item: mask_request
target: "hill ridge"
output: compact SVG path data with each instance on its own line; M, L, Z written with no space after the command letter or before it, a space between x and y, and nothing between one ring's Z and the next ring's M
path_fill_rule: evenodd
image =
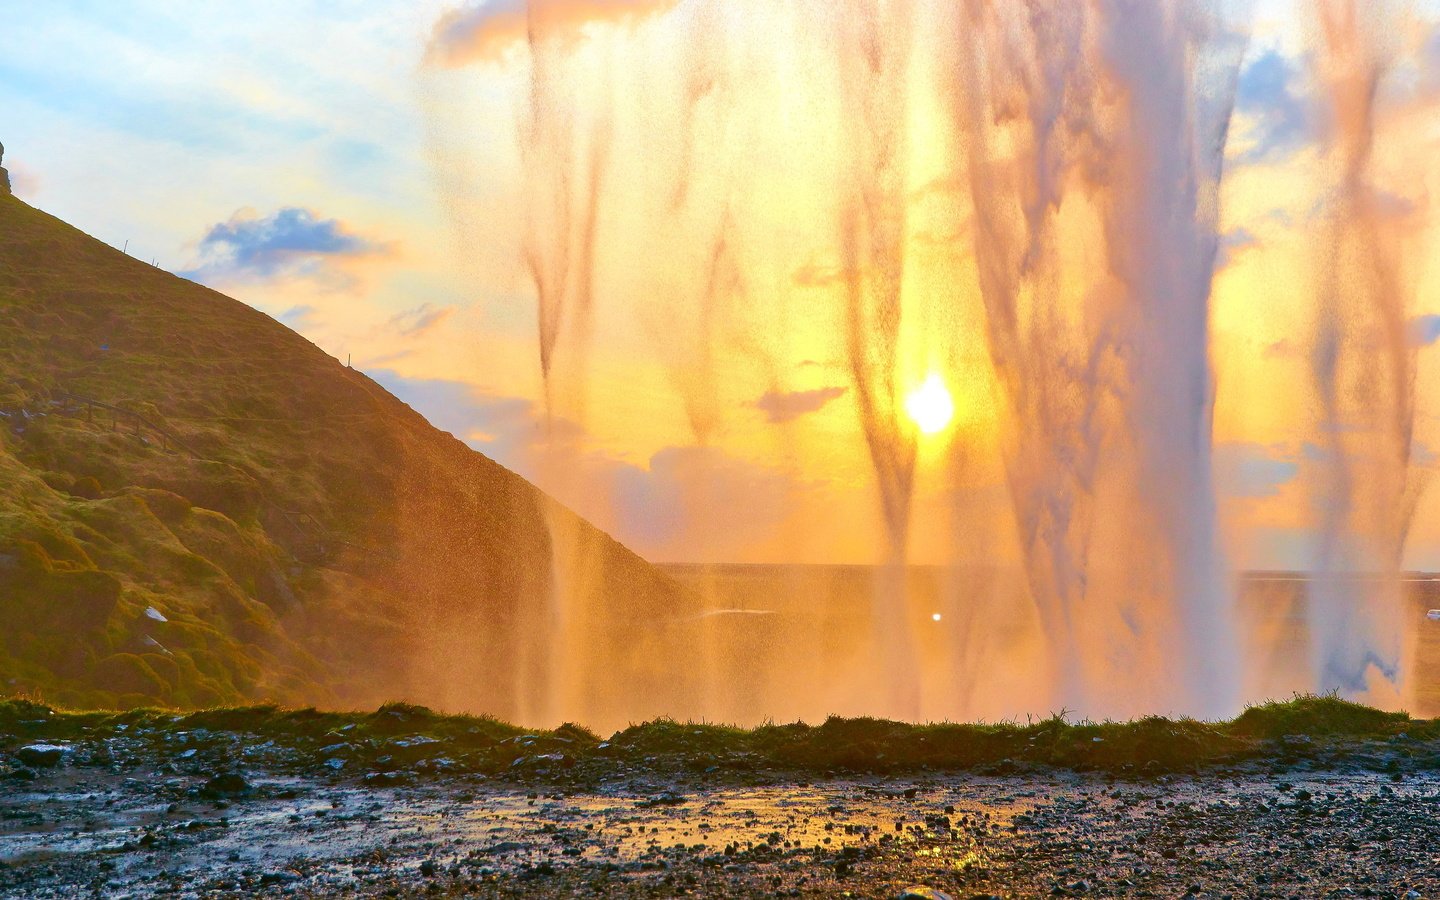
M35 416L0 429L0 606L27 627L0 646L0 687L71 705L195 705L265 699L333 705L404 699L454 711L485 712L518 719L556 713L556 698L603 718L656 712L690 687L666 669L665 622L693 600L671 580L523 479L434 426L359 370L351 369L261 311L128 256L7 194L0 197L0 409L38 409L72 395L123 410L190 450L184 460L130 436L62 415ZM583 647L546 645L556 566L576 565L588 593L576 602L592 637ZM266 506L315 524L331 556L307 562L296 528ZM572 680L562 687L547 681L557 650L585 656L565 663ZM166 607L166 623L137 619L138 610ZM587 678L602 669L614 679Z

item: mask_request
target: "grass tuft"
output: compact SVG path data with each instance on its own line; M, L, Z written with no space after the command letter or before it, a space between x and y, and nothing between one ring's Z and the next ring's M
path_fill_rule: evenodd
M1272 701L1249 707L1228 726L1234 735L1258 738L1277 739L1287 735L1318 737L1323 736L1377 737L1394 735L1405 730L1412 720L1407 713L1384 711L1340 698L1333 693L1324 695L1298 694L1287 702Z

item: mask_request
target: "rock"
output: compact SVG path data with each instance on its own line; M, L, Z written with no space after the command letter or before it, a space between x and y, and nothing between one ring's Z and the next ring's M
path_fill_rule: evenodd
M419 870L422 875L426 877L434 877L437 872L437 866L433 860L426 859L420 863Z
M68 751L67 747L60 745L39 743L24 746L15 752L15 757L25 766L46 768L55 766L60 764Z
M10 179L8 171L0 165L0 195L7 195L12 192ZM3 162L3 157L4 149L3 144L0 144L0 162Z
M389 771L374 771L366 774L362 779L365 784L371 786L387 786L401 783L407 779L404 773Z
M903 889L898 896L898 900L952 900L951 896L928 886L918 885L912 885Z
M246 795L251 791L252 787L248 781L240 774L232 772L216 774L209 779L201 789L203 795L209 797L237 797Z
M284 871L278 871L274 872L269 872L262 875L259 882L261 886L270 886L284 884L291 884L300 880L300 876L294 872Z

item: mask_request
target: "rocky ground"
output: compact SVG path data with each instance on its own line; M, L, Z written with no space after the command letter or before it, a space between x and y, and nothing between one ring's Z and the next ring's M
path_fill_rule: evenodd
M707 785L703 779L649 776L639 764L578 792L469 775L374 787L352 779L275 777L256 767L245 773L191 774L169 764L121 775L61 764L9 785L0 801L0 894L7 897L292 896L804 896L915 897L1413 897L1440 896L1440 777L1430 772L1378 771L1352 763L1333 770L1302 767L1280 772L1253 765L1234 771L1140 779L1051 771L1004 775L944 774Z
M1058 719L1021 726L912 726L858 719L745 731L662 721L628 729L605 741L573 726L534 734L491 720L440 716L412 706L349 715L260 707L192 713L65 713L23 702L0 703L0 897L292 896L834 896L935 898L1104 897L1440 897L1440 738L1434 724L1317 697L1255 709L1230 723L1141 722L1070 725Z

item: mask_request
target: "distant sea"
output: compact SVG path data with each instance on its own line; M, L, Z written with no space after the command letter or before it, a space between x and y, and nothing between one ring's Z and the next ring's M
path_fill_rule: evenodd
M769 628L777 633L792 633L796 625L837 646L867 631L880 566L857 565L660 564L661 570L702 596L707 616L732 620L734 629L748 633ZM1308 588L1313 579L1307 573L1288 571L1250 571L1238 576L1235 616L1255 698L1284 698L1313 684L1310 674L1310 641L1307 620ZM998 598L1002 604L1026 605L1023 573L1010 568L911 566L906 572L908 609L921 636L933 632L933 641L944 641L968 601L981 597ZM1440 610L1440 573L1411 572L1403 575L1408 604L1405 622L1415 641L1412 714L1440 717L1440 621L1428 618L1428 610ZM1358 586L1375 576L1359 574L1350 577Z

